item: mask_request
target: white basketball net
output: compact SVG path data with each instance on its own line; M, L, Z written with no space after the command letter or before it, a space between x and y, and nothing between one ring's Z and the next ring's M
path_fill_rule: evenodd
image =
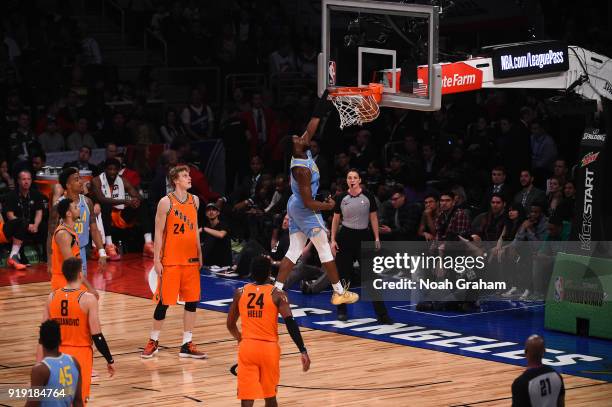
M340 128L356 125L360 125L375 120L379 115L380 110L378 105L372 95L354 94L348 95L331 95L331 99L334 105L338 110L340 118Z

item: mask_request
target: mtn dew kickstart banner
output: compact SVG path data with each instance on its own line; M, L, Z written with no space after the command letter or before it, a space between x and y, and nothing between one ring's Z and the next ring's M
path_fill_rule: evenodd
M604 151L606 140L606 134L601 134L598 129L586 129L582 139L579 158L575 175L575 183L577 188L575 217L572 229L572 240L580 241L580 251L587 255L591 253L593 249L592 242L605 240L604 231L604 217L603 211L605 182L604 177Z

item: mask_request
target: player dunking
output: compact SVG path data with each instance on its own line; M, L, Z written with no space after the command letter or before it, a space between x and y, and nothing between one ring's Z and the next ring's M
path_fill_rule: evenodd
M169 305L175 305L179 296L185 301L184 312L184 326L183 341L178 357L206 358L206 354L199 351L192 341L192 331L195 324L197 304L200 299L200 270L202 262L202 257L199 237L197 213L199 206L199 198L187 192L191 185L191 179L188 166L181 165L170 169L169 177L174 186L174 191L161 199L158 205L155 221L154 266L158 276L157 291L154 298L157 303L153 316L154 320L150 338L141 354L141 358L151 358L158 350L159 336Z
M306 244L307 239L311 240L317 251L321 262L326 272L334 290L331 301L335 305L355 303L359 299L359 295L344 289L340 280L327 236L327 230L319 211L332 210L335 206L335 202L329 196L324 203L314 200L318 190L320 175L309 149L311 139L317 130L321 117L325 115L328 108L327 91L319 100L312 118L308 123L306 131L301 137L293 136L293 142L292 157L290 166L292 195L287 203L287 211L289 219L290 246L281 263L275 286L282 290L289 273L299 258Z
M43 321L52 319L60 324L62 341L59 348L60 352L68 354L74 357L80 365L82 382L82 394L83 400L87 401L90 391L93 362L92 341L100 353L106 359L108 372L111 377L115 374L114 361L106 341L101 331L98 302L95 296L81 288L82 282L82 264L80 258L72 257L65 260L62 266L62 272L67 282L65 286L51 293L43 312Z
M297 324L293 319L289 303L284 292L270 284L270 259L263 257L257 257L252 264L252 275L256 284L247 284L235 291L227 319L227 327L230 332L239 343L238 366L238 397L241 401L241 407L252 407L255 399L265 399L265 407L277 407L276 395L280 374L279 362L280 358L280 347L278 341L278 314L280 313L284 320L289 333L300 352L303 370L307 371L311 363ZM242 334L237 327L237 321L241 317Z
M51 266L50 271L52 292L65 286L67 282L62 272L62 264L67 258L74 257L80 257L81 250L79 244L79 238L75 228L76 221L79 216L79 209L76 202L74 202L69 198L65 198L56 205L56 212L60 220L58 225L53 234L51 242ZM84 275L82 281L86 289L98 297L98 293Z

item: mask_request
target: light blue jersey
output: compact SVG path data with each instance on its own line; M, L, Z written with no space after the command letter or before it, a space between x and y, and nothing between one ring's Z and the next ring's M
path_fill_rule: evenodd
M326 230L325 224L320 214L310 209L306 208L300 194L297 180L293 176L292 171L290 174L290 180L292 195L289 199L287 206L287 211L289 218L289 233L292 234L298 232L304 233L307 237L311 237L313 231L315 228ZM306 150L307 158L304 159L292 157L290 165L290 170L297 167L303 167L308 169L311 174L311 190L313 199L315 198L319 188L319 184L320 176L318 168L312 157L310 150Z
M51 395L55 390L64 394L54 398L45 398L41 400L40 407L71 407L76 394L79 377L79 372L71 355L63 354L57 357L45 357L42 361L48 368L50 372L49 379L45 388L51 390Z

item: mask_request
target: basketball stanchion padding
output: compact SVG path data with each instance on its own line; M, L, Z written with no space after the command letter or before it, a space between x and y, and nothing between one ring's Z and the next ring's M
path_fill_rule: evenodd
M329 96L332 102L339 112L340 120L340 128L356 125L361 125L374 120L379 116L380 110L378 105L382 98L383 85L378 83L371 83L366 87L340 87L329 90Z

